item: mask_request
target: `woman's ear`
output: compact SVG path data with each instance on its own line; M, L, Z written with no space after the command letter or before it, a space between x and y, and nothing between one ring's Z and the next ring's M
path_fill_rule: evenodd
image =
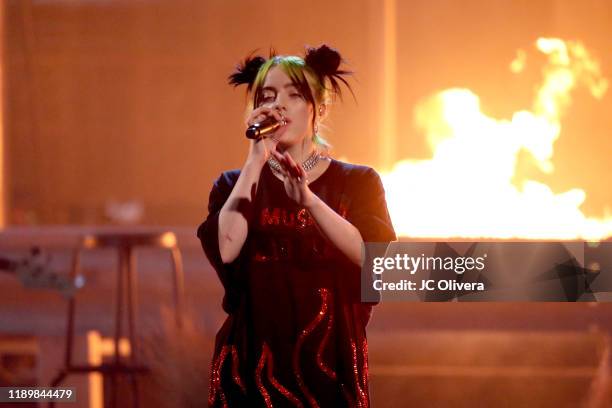
M328 105L324 103L322 103L318 105L317 112L317 117L321 120L325 119L326 115L327 117L328 109Z

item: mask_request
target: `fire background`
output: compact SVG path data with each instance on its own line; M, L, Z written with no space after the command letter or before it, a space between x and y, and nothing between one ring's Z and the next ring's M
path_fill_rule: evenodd
M479 237L495 238L608 239L612 236L611 90L612 3L605 1L417 0L285 1L4 0L0 2L1 34L0 256L22 260L36 244L51 257L49 269L67 277L79 237L90 232L171 231L177 236L185 267L185 327L179 331L172 323L171 259L163 250L138 249L139 334L149 374L141 376L141 395L153 406L189 406L205 399L212 340L224 317L220 305L222 290L196 239L194 230L204 217L211 184L222 170L240 167L248 149L243 135L244 92L226 85L226 77L238 61L254 50L301 54L304 46L327 43L339 49L356 73L352 81L356 102L349 94L332 108L328 134L336 158L373 166L383 175L393 220L403 239ZM607 303L502 303L480 304L455 302L442 304L390 303L378 306L369 328L373 406L610 406L609 352L612 310ZM48 385L62 366L67 299L52 289L32 289L9 273L0 273L0 385ZM113 328L117 252L93 249L82 256L83 287L79 293L75 357L83 361L107 361ZM109 379L94 375L72 375L64 383L78 388L78 406L98 407L109 402ZM537 126L506 135L500 129L521 111L559 130L553 137ZM479 138L462 141L461 124L469 119L486 125ZM439 148L454 139L460 150L448 157ZM508 235L505 222L509 212L521 227ZM464 203L487 202L494 212L460 206ZM512 190L510 209L493 197ZM437 177L435 182L409 184L418 175ZM518 138L523 141L501 153L498 147ZM466 174L460 172L476 158L484 158ZM428 222L411 229L418 218ZM407 160L402 171L395 165Z

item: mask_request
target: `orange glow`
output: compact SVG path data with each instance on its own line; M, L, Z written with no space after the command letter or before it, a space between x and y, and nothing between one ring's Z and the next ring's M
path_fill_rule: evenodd
M417 106L415 113L417 125L423 129L433 153L432 160L405 160L397 163L390 172L382 174L390 213L398 235L408 237L435 238L453 237L472 238L584 239L598 240L612 235L612 215L606 214L604 219L587 218L580 209L587 195L579 187L557 194L546 184L533 180L526 180L519 186L513 185L519 151L528 152L540 170L550 175L555 171L552 161L554 143L561 133L561 117L571 103L571 91L579 85L585 86L594 98L601 99L608 88L608 81L601 76L599 65L580 42L566 42L559 39L540 38L536 43L538 50L548 56L548 61L543 70L544 79L536 94L532 110L515 111L510 120L491 118L481 111L479 97L468 89L449 89L439 92ZM514 73L522 72L527 56L520 50L510 67Z
M104 356L114 356L115 344L113 338L104 338L96 331L87 331L88 360L89 366L98 366L102 364ZM101 373L92 372L88 375L89 389L89 408L103 408L104 404L103 377ZM130 345L129 340L122 337L119 341L119 355L126 357L130 355Z
M171 248L175 247L177 242L175 234L171 232L165 232L161 238L161 242L164 247L167 248Z

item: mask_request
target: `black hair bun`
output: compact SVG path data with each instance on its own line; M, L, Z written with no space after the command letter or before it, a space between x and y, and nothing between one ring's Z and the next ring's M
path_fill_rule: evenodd
M317 48L309 47L306 49L305 60L306 64L321 76L331 76L337 73L342 60L342 58L339 52L325 44L323 44Z
M263 57L259 56L254 56L250 55L243 62L236 66L235 71L228 77L228 81L230 85L237 86L243 84L248 84L248 90L250 90L261 67L266 61Z
M342 97L340 86L342 82L353 93L350 86L344 77L352 74L353 72L339 69L341 65L344 61L339 52L335 49L324 44L318 47L307 47L304 59L305 64L314 71L320 78L322 82L329 81L333 93ZM229 84L235 86L247 84L247 92L251 91L258 73L262 66L267 60L253 52L242 62L236 66L235 70L228 78ZM270 48L270 58L275 58L276 52Z
M319 75L323 79L329 79L333 93L342 97L340 83L342 83L353 93L352 89L344 77L352 74L352 72L338 69L344 61L339 52L335 49L324 44L316 48L312 47L307 47L304 59L305 63Z

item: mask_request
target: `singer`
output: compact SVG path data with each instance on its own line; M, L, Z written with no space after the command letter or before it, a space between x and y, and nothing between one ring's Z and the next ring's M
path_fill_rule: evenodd
M229 315L217 335L211 371L208 404L212 407L370 407L366 331L373 304L360 303L360 282L361 246L364 241L388 242L396 239L387 209L383 187L379 176L372 168L338 161L329 156L330 146L320 133L322 123L343 86L350 88L345 78L351 73L340 68L344 60L336 50L323 45L307 49L304 57L271 55L268 59L258 56L249 56L228 79L233 86L245 84L249 94L246 127L273 127L250 141L248 154L241 170L224 171L215 182L210 193L207 219L199 226L197 235L225 290L223 309Z

